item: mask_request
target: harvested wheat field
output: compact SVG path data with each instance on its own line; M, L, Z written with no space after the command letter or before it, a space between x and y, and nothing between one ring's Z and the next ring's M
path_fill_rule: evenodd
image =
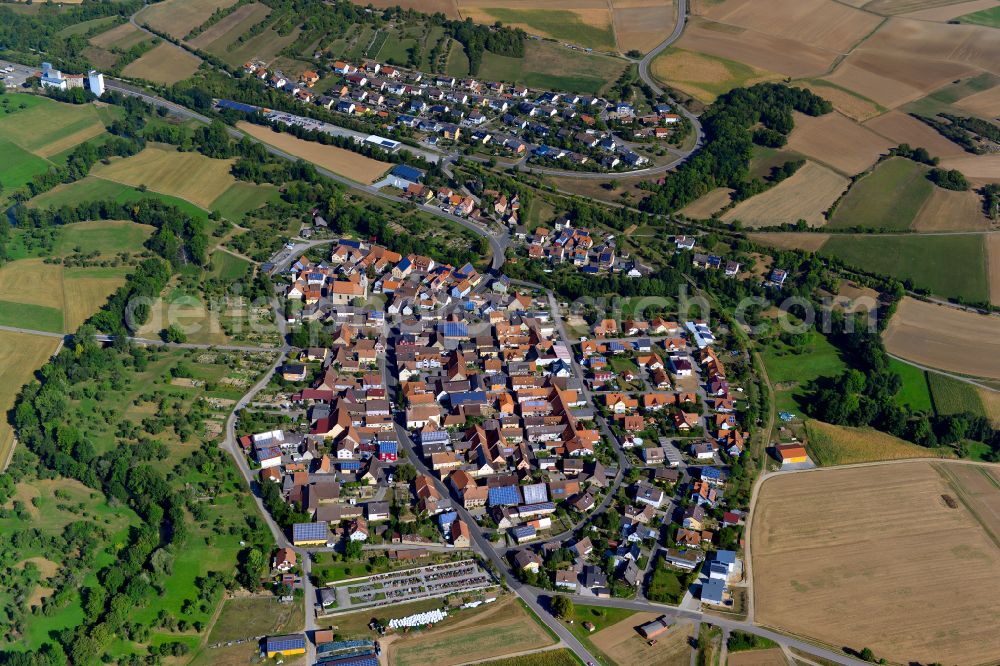
M744 201L725 213L721 219L727 222L739 220L747 227L772 226L804 220L812 227L822 226L827 222L823 214L850 184L848 179L821 165L808 161L794 175L762 193Z
M885 346L890 353L921 365L972 376L1000 379L1000 317L984 315L904 297L900 303L884 334Z
M986 230L991 222L983 213L981 198L973 191L955 191L934 187L930 195L915 217L910 227L915 231L955 231Z
M268 128L245 122L238 122L238 129L277 148L358 182L371 183L382 176L393 165L372 159L342 148L299 139L286 133L275 132Z
M988 267L989 291L991 303L995 305L1000 305L1000 234L994 233L988 236L986 240Z
M736 87L747 87L760 82L776 80L781 78L779 74L769 72L732 60L677 48L669 48L655 58L651 64L651 72L655 78L706 103L710 103L718 96Z
M636 631L636 627L660 617L661 613L637 613L590 636L591 642L602 652L619 664L644 664L659 666L688 666L693 651L688 644L693 625L686 623L680 623L657 637L657 643L653 646L649 646Z
M997 0L972 0L968 1L959 1L954 4L948 4L937 7L923 9L902 15L908 18L929 21L935 21L944 22L968 14L997 6Z
M239 7L224 18L186 42L191 46L197 49L204 49L248 18L253 17L259 21L270 12L270 8L256 2Z
M949 61L955 64L1000 73L1000 60L996 57L1000 49L1000 31L990 27L964 24L958 25L906 19L897 17L890 20L877 31L862 45L861 50L878 54L893 53L905 56L918 55L919 61ZM920 69L912 67L903 69L899 74L913 76L914 83L921 82L933 85L936 79L934 72L922 71L923 64Z
M881 154L897 144L852 121L838 112L832 112L822 116L814 117L794 112L795 127L789 137L787 149L806 155L847 175L855 175L872 166Z
M75 331L85 320L91 316L107 301L110 294L125 283L125 270L98 268L68 268L64 270L63 287L65 302L63 315L65 331Z
M624 52L633 49L646 53L663 41L673 30L676 20L676 8L674 0L611 0L613 23L619 50Z
M763 232L747 234L750 240L781 249L798 249L813 252L818 252L832 235L827 233Z
M696 219L708 219L715 213L730 203L730 196L734 190L727 188L716 188L680 210L679 213L688 217Z
M891 111L865 123L864 126L898 144L906 143L914 147L925 147L931 155L942 158L957 156L965 153L961 147L945 138L936 131L926 124L907 114L897 111Z
M23 385L32 379L33 373L47 361L59 346L60 342L58 338L0 331L0 388L0 411L5 415L13 406L16 397ZM0 423L0 469L5 469L11 455L14 442L13 429L6 418L1 418Z
M201 59L191 54L183 49L168 42L163 42L125 67L122 72L123 76L142 79L156 83L171 85L189 77L198 69Z
M822 79L811 79L794 82L795 86L807 89L829 101L837 111L854 120L861 122L883 113L885 109L871 100L866 99L851 91Z
M222 9L235 4L236 0L165 0L161 2L150 5L137 16L137 21L141 24L148 24L159 32L168 34L178 39L183 39L190 31L203 23L218 9Z
M788 662L780 648L769 648L728 653L726 666L787 666Z
M923 11L938 8L961 4L964 0L871 0L863 4L866 10L885 15L893 15Z
M102 48L109 48L114 47L126 50L145 40L150 38L150 35L130 23L123 23L104 32L97 34L89 40L92 45Z
M918 50L914 53L905 53L894 51L876 51L866 47L853 51L826 79L891 109L925 96L930 92L952 81L978 73L976 69L966 64L933 59L919 55L924 51Z
M179 152L174 147L152 144L136 155L128 158L116 160L107 166L100 165L92 171L92 175L108 180L136 187L143 185L154 191L179 197L205 209L223 192L236 182L229 170L234 160L221 160L209 158L194 152Z
M699 7L705 17L721 23L738 26L766 34L798 41L802 43L845 54L862 39L878 26L882 19L872 14L848 7L833 0L769 0L765 4L755 0L728 0Z
M831 469L779 475L767 479L760 488L751 533L756 621L838 646L870 647L877 656L896 662L975 664L993 660L1000 650L1000 634L994 630L1000 616L994 600L1000 595L1000 551L973 514L956 498L956 491L936 469L961 463L906 462L845 469Z
M995 86L991 88L964 98L954 103L955 107L972 115L987 119L995 119L1000 112L1000 86Z
M837 57L836 53L797 41L698 18L688 20L683 36L675 45L683 49L712 55L747 64L756 68L796 78L804 78L818 76L826 72Z
M965 152L963 155L942 160L940 166L949 169L956 169L960 171L975 185L979 185L991 182L1000 182L1000 153L996 153L981 155L972 155Z
M985 413L992 423L995 428L1000 428L1000 391L983 388L978 388L977 391L982 402Z

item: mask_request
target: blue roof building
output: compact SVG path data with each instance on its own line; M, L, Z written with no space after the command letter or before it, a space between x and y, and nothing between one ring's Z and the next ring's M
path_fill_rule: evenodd
M385 454L398 454L398 442L394 441L379 441L378 446L380 455Z
M535 528L531 526L518 526L511 529L512 536L519 542L534 538L538 534Z
M295 545L306 544L324 544L329 541L330 536L328 523L324 522L316 522L312 523L297 523L293 524L292 535L292 540Z
M389 172L394 176L412 183L418 183L422 182L424 176L423 172L415 168L405 165L397 165Z
M430 443L441 443L449 441L449 433L445 430L437 430L433 431L423 431L419 433L420 444L422 445Z
M701 597L702 602L717 605L724 605L724 594L726 587L724 581L716 579L710 579L702 584Z
M444 337L449 338L457 338L468 337L468 326L463 322L446 322L440 325L439 330Z
M438 519L440 528L443 532L447 532L451 525L458 517L456 511L451 511L440 514Z
M260 107L224 99L220 99L216 105L221 109L225 109L238 111L250 114L258 113Z
M456 408L464 404L486 404L486 394L481 391L468 391L456 393L450 395L450 401L453 408Z

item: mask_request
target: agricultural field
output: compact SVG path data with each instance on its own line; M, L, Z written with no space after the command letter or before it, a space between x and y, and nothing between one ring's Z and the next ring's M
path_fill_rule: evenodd
M84 202L110 199L120 203L150 198L157 199L177 207L190 216L207 220L207 214L205 210L185 200L150 190L143 192L131 186L92 176L88 176L73 183L58 186L49 191L30 200L27 205L31 207L45 208L76 204Z
M300 32L299 27L286 34L280 36L274 29L269 28L240 44L236 45L236 39L251 26L256 22L249 16L224 36L212 43L206 50L221 59L227 64L233 67L238 67L251 60L260 60L264 62L272 62L281 51L297 42Z
M911 280L915 286L929 290L933 294L950 298L961 298L975 302L986 301L989 297L985 250L983 237L978 235L936 236L923 236L915 234L889 236L834 234L823 245L819 253L839 257L848 264L859 268L889 275L901 280Z
M780 648L769 648L734 652L729 652L727 656L727 666L787 666L788 662Z
M458 615L455 622L428 631L414 632L384 641L387 663L391 666L421 666L425 664L448 666L537 649L551 645L554 641L545 629L512 597L506 597L488 606L482 612L469 616L465 610ZM462 650L455 650L456 645L464 646Z
M222 250L218 250L212 253L210 257L212 270L211 275L228 281L238 279L247 274L247 269L252 265L248 261Z
M528 40L525 44L525 58L511 58L487 52L484 56L478 78L520 83L530 87L571 91L582 93L598 93L621 75L627 65L625 60L597 54L589 54L546 41ZM467 62L466 71L460 74L450 70L451 75L467 75Z
M731 194L735 191L728 188L716 188L680 210L679 213L688 217L695 219L708 219L731 202Z
M48 161L26 150L7 140L0 140L0 152L5 157L0 167L0 181L5 189L13 190L21 187L30 182L33 177L48 170L51 165Z
M901 112L932 116L941 112L956 113L961 113L960 105L966 103L965 101L981 94L990 94L1000 83L1000 76L988 72L984 72L956 80L915 101L901 107ZM992 118L991 109L987 109L984 119Z
M672 0L665 1L657 0L611 0L613 22L619 50L624 52L632 49L636 49L645 53L651 50L665 39L672 32L676 22L676 3Z
M718 96L734 88L749 86L756 83L779 79L780 75L730 59L672 47L667 49L655 58L651 64L651 74L660 81L705 103L710 103Z
M463 19L471 18L475 22L490 25L499 20L506 25L523 28L528 33L551 38L585 47L606 51L615 51L616 43L609 3L604 0L554 0L545 4L544 9L531 0L458 0L458 9Z
M484 662L477 662L482 666L578 666L579 658L567 648L555 648L538 652L530 653L514 657L503 658Z
M150 39L150 35L130 23L126 22L98 34L90 38L89 43L94 46L103 49L109 50L113 48L127 50L146 40Z
M182 198L201 208L207 208L232 186L237 182L229 172L233 161L212 159L195 152L180 152L173 146L151 144L138 154L127 158L115 159L108 165L95 165L90 174L96 177L134 187L145 186L149 189L164 194Z
M375 160L342 148L300 139L284 132L275 132L269 128L245 122L238 122L237 127L247 134L279 149L313 163L323 168L361 183L369 184L377 180L386 173L392 165L386 162Z
M862 227L878 229L899 230L908 229L936 187L926 177L928 167L905 158L895 157L881 162L873 172L854 182L847 194L840 202L830 222L830 228Z
M847 176L853 176L872 166L881 154L897 144L888 140L856 123L835 111L821 116L813 117L798 113L794 114L795 127L789 137L787 149L800 153L832 168Z
M1000 305L1000 234L990 234L986 240L986 244L989 264L988 265L988 273L990 282L989 289L991 303L995 305Z
M103 133L105 128L95 104L76 105L57 102L48 98L30 94L11 93L0 96L0 140L8 141L41 158L50 158ZM17 162L25 161L22 157ZM5 178L2 183L7 186ZM10 168L4 165L3 170Z
M996 110L1000 104L1000 87L994 87L968 96L956 102L954 106L961 111L966 112L971 115L986 119L995 118L995 114Z
M946 158L960 155L965 152L961 147L945 138L927 124L899 111L891 111L864 123L865 127L881 135L898 144L908 144L912 147L924 147L933 157Z
M823 79L805 79L795 81L795 85L809 90L831 102L835 110L855 121L862 122L887 111L884 107L871 100L834 83Z
M962 172L974 186L989 183L1000 183L1000 153L994 153L982 155L971 155L967 153L961 156L943 159L940 164L941 168L956 169Z
M991 660L1000 650L1000 637L992 630L993 622L969 622L966 617L993 617L995 600L1000 591L1000 554L989 533L997 531L997 513L979 513L953 498L976 493L976 505L996 506L998 487L984 478L973 486L969 479L976 467L957 463L908 462L857 468L821 470L775 476L765 481L759 492L751 534L756 618L759 622L840 647L871 648L877 656L896 662L978 663ZM936 468L950 472L967 469L954 486ZM877 526L871 521L871 507L878 507ZM970 564L983 575L969 576ZM825 557L810 556L820 550Z
M615 663L624 666L631 664L655 664L665 666L685 666L690 663L692 652L688 642L692 633L693 625L686 623L681 623L657 637L657 645L651 646L636 632L636 627L659 617L660 613L635 613L629 617L607 627L599 627L596 632L588 636L589 642Z
M973 191L956 191L933 187L931 194L917 214L910 228L915 231L935 232L940 231L980 231L988 229L992 223L983 212L982 198ZM987 247L991 245L998 236L994 234L986 237ZM989 273L991 281L996 274L991 266ZM989 254L992 261L994 252L990 251ZM1000 292L990 291L994 294L1000 294Z
M955 457L949 449L931 449L914 444L880 431L869 428L857 428L835 425L810 419L805 422L805 429L807 437L807 449L812 460L821 467L916 458L928 458Z
M960 16L959 20L964 23L969 23L996 28L1000 28L1000 7L994 6Z
M896 402L902 406L908 407L912 410L933 413L934 409L926 371L913 365L891 357L889 368L901 377L902 386L896 397Z
M1000 328L995 317L977 314L905 297L901 302L884 334L886 349L891 353L918 364L964 375L1000 379Z
M237 0L165 0L161 2L150 5L135 18L141 24L147 24L160 33L166 33L177 39L182 39L193 29L205 22L217 9L221 9L231 6Z
M748 227L774 226L786 223L794 224L803 219L813 228L826 224L824 213L840 196L849 184L848 179L832 170L814 162L808 161L795 174L764 192L742 202L720 217L727 222L738 220Z
M123 76L146 80L155 83L170 85L190 77L198 68L201 63L201 59L173 44L164 41L134 61L128 64L122 71Z
M17 395L23 385L30 381L35 371L43 365L59 347L60 339L5 331L0 331L0 387L0 410L5 415L13 406ZM4 417L0 422L0 469L6 469L13 448L14 440L13 428Z
M749 234L750 239L770 246L782 249L798 249L815 252L820 250L830 238L832 234L816 233L772 232L760 232Z
M986 416L985 409L979 393L974 385L936 372L928 372L927 377L935 411L939 414L944 415L963 413L969 413Z
M817 378L835 376L843 372L847 366L838 349L819 333L812 333L807 344L800 348L791 348L776 340L771 342L764 350L762 355L769 378L775 389L775 399L777 410L799 414L805 408L806 386Z
M242 181L236 181L208 206L212 210L217 211L226 219L236 223L241 222L246 214L257 209L278 198L278 188L269 184L257 185Z
M253 25L257 23L270 13L270 8L257 2L241 6L219 21L188 41L187 44L197 49L205 49L213 45L217 42L224 45L231 43Z

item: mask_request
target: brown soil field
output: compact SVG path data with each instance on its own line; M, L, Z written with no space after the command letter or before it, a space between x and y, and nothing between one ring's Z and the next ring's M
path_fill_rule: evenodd
M146 23L159 31L181 39L194 28L202 24L218 9L225 8L235 4L235 0L165 0L159 3L150 5L137 16L137 21L140 25Z
M823 212L849 187L848 179L821 165L808 161L794 175L774 187L739 204L722 215L721 219L727 222L740 219L746 227L774 226L785 223L794 223L803 218L811 227L823 226L826 222Z
M830 234L824 233L765 232L747 234L751 240L782 249L800 249L813 252L819 251L830 237Z
M990 300L995 305L1000 305L1000 234L992 233L986 240L986 245L988 261L988 273Z
M916 231L953 231L984 230L988 228L990 221L983 213L981 198L973 191L953 191L935 187L915 218L910 228Z
M937 469L950 483L958 498L974 516L990 536L996 545L1000 547L1000 483L997 477L997 469L994 465L989 467L978 465L941 465Z
M56 338L0 331L0 384L3 388L0 392L0 411L4 414L13 407L14 401L22 386L32 379L33 373L47 361L58 347L60 341ZM13 430L7 419L0 420L0 468L5 468L14 442ZM29 510L33 508L29 503L25 503Z
M905 103L922 97L933 90L955 80L977 73L975 69L965 64L949 62L896 51L878 51L868 48L867 43L864 48L856 50L845 59L827 79L874 101L887 108L895 108ZM914 53L923 53L919 49Z
M891 15L917 12L937 8L961 4L964 0L873 0L864 4L864 10L886 15Z
M790 133L787 149L801 153L835 169L846 175L855 175L872 166L881 154L897 144L857 124L838 112L833 112L816 118L795 112L795 129Z
M907 114L897 111L891 111L865 123L864 126L898 144L906 143L914 147L925 147L932 156L943 158L961 155L965 153L961 147L945 138L929 126Z
M386 662L392 666L419 666L425 664L448 666L546 647L553 643L551 637L511 598L495 602L495 606L473 616L434 630L397 636L386 649Z
M296 138L286 133L278 133L258 125L244 122L239 122L238 127L241 131L291 154L316 164L329 170L362 183L371 183L382 176L393 165L369 158L348 150Z
M808 89L832 103L835 109L851 119L862 122L883 112L881 108L874 102L822 79L795 81L796 86Z
M462 17L454 0L372 0L371 4L376 8L381 9L391 8L397 6L406 9L412 9L429 14L433 14L439 12L444 14L451 19L461 19Z
M788 662L780 648L772 648L768 649L752 650L732 653L728 653L727 666L787 666Z
M634 203L650 195L649 191L637 187L640 183L649 181L649 176L638 176L615 179L618 186L615 190L608 190L602 187L601 181L594 179L587 179L568 177L544 176L543 180L549 183L558 189L583 196L609 202L618 201L624 192L630 192Z
M122 72L123 76L138 78L167 85L171 85L189 77L198 69L201 59L168 42L162 42L135 61L126 66Z
M994 602L1000 592L1000 552L971 512L961 505L950 509L941 496L956 493L934 467L957 463L906 463L777 475L765 481L759 491L751 533L756 621L838 646L869 647L879 656L894 662L939 662L970 664L991 661L1000 650L1000 635L993 629L1000 616ZM968 575L973 567L980 575Z
M165 194L176 196L207 209L214 200L236 182L229 171L234 160L222 160L207 158L196 152L178 152L174 147L152 144L136 155L128 158L112 161L110 165L100 165L91 172L95 176L132 186L146 185L149 189Z
M1000 111L1000 86L996 86L991 88L964 98L954 103L956 107L971 114L987 119L995 119Z
M651 647L638 634L634 628L661 616L661 613L636 613L628 618L591 635L590 640L601 651L620 665L643 664L650 666L685 666L689 664L692 651L687 642L692 632L692 625L688 623L678 624L657 637L657 643Z
M271 9L257 2L240 7L221 20L187 42L194 48L203 49L213 42L221 37L250 16L257 16L260 21Z
M127 49L149 38L148 33L143 32L130 23L124 23L96 35L90 39L90 43L95 46L103 48L117 47Z
M883 54L890 52L905 56L918 55L920 60L937 61L949 61L957 65L965 65L1000 74L1000 62L997 57L1000 46L1000 31L989 27L969 24L955 25L908 19L898 17L890 20L864 43L862 50ZM925 72L918 68L905 68L900 72L900 76L912 75L914 83L935 83L934 71Z
M729 0L703 7L704 16L718 22L734 25L770 35L796 40L802 43L837 52L845 53L878 26L882 19L874 15L848 7L832 0L770 0L764 4L756 0Z
M819 76L827 71L836 58L836 53L790 39L778 37L693 17L687 24L683 35L675 46L684 49L714 55L750 65L754 67L796 78Z
M970 13L998 6L996 0L973 0L924 9L905 14L903 16L914 19L929 21L934 21L945 22L951 19Z
M676 19L676 9L674 0L611 0L613 23L618 45L621 51L637 49L645 53L651 50L673 31Z
M1000 182L1000 153L995 153L983 155L973 155L966 153L957 157L942 159L941 166L948 169L959 169L975 186L990 182Z
M883 336L886 348L889 352L918 364L966 375L1000 379L1000 318L975 313L904 297Z
M730 202L730 195L734 190L727 188L716 188L679 211L683 215L696 219L707 219Z

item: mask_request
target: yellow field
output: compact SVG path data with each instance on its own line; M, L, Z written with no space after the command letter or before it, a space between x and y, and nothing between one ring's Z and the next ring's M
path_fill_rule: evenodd
M193 47L199 49L204 49L245 20L249 20L255 22L263 19L272 10L264 5L255 2L240 7L218 22L187 42Z
M768 649L761 649L728 653L727 666L787 666L788 662L780 648L770 648Z
M960 156L948 158L941 161L941 167L949 169L958 169L974 184L982 184L988 182L1000 182L1000 153L996 153L981 155L973 155L966 153Z
M727 188L716 188L685 207L678 212L681 214L696 219L706 219L729 203L731 194L734 190Z
M855 428L834 425L810 419L806 424L806 431L809 437L807 448L813 461L819 465L826 466L915 458L933 458L942 457L943 453L914 444L879 431L866 428Z
M747 236L752 240L763 244L782 249L799 249L814 252L819 251L830 237L830 234L816 233L772 232L751 233Z
M808 116L795 112L795 127L789 137L787 148L812 158L849 176L857 174L872 166L881 154L897 144L857 124L841 114L834 112L816 117Z
M131 23L124 23L96 35L90 39L90 43L95 46L107 49L113 47L127 49L145 40L151 38L149 34L141 30Z
M651 72L653 76L667 84L690 95L703 102L710 103L718 96L736 87L750 86L756 83L780 79L779 74L721 58L682 49L670 48L655 58L651 64Z
M983 212L981 198L973 191L954 191L935 187L911 224L911 228L916 231L943 231L984 230L988 228L990 222Z
M155 4L150 5L137 16L137 21L141 24L147 23L156 30L181 39L194 28L202 24L218 9L231 6L237 0L164 0Z
M906 143L914 147L922 147L927 149L930 155L941 158L953 157L964 154L964 150L959 146L945 138L925 123L899 111L891 111L864 123L864 126L898 144Z
M10 410L21 387L31 379L34 371L43 365L56 350L60 341L55 338L0 331L0 398L0 411L5 415ZM5 469L11 453L14 440L13 430L5 417L0 422L0 468Z
M147 80L156 83L171 85L189 77L197 70L201 62L199 58L168 42L163 42L125 67L122 72L123 76Z
M1000 651L1000 635L993 629L1000 616L994 603L1000 592L1000 551L971 511L955 499L962 497L936 468L957 469L966 467L958 463L915 462L775 475L764 482L759 491L751 537L756 621L836 646L867 647L892 662L968 664L991 662ZM994 499L1000 499L995 483L988 488Z
M835 109L849 118L861 122L878 115L882 110L877 104L843 88L836 86L829 82L822 79L810 79L795 82L796 86L808 89L832 103Z
M392 165L388 163L372 159L345 149L296 138L286 133L275 132L268 128L245 122L239 122L237 126L243 132L292 155L303 159L343 176L362 183L372 183L383 175Z
M891 353L921 365L971 376L1000 379L1000 317L981 315L951 307L937 305L904 296L883 335L886 349Z
M63 313L65 331L74 331L106 302L109 295L125 283L125 274L111 275L85 268L69 268L64 270L63 284L64 302Z
M988 119L995 118L1000 107L1000 86L995 86L991 88L964 98L954 103L956 107L973 115Z
M794 175L764 192L742 202L722 215L721 219L728 222L739 220L747 227L771 226L786 223L795 223L802 218L812 227L822 226L827 222L823 214L849 186L849 180L830 169L808 160Z
M977 390L984 407L987 417L992 421L994 428L1000 428L1000 391L979 388Z
M152 144L137 155L113 161L109 166L98 165L91 171L92 175L131 186L146 185L150 190L179 197L205 209L236 181L229 171L234 160L220 160L208 158L194 152L178 152L175 148Z
M544 11L569 12L578 23L598 30L581 33L560 22L551 22L539 9L539 4L534 0L457 0L458 11L463 19L471 18L475 22L490 25L499 20L512 27L523 28L527 33L578 43L582 46L606 50L615 50L612 17L608 0L550 0L544 4ZM506 15L502 12L515 12Z

